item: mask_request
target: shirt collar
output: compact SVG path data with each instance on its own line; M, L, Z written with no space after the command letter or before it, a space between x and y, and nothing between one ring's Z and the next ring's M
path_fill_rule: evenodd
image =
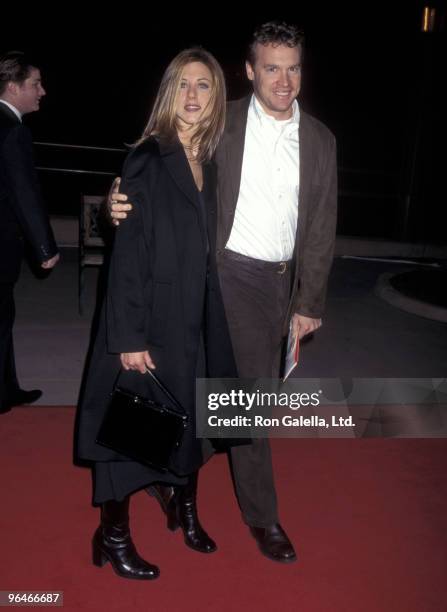
M250 105L251 114L262 124L269 124L273 126L278 130L290 125L294 129L299 127L300 114L299 107L297 100L295 99L292 106L293 112L292 117L286 120L277 120L273 117L265 112L255 95L253 93Z
M18 109L8 102L6 100L0 99L0 103L2 103L8 107L17 117L21 122L22 120L22 115Z

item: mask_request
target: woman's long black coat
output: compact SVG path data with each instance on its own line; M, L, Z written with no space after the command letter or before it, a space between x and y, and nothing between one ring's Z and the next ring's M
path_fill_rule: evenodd
M126 220L117 228L110 265L107 293L78 416L77 454L79 458L96 461L126 460L122 456L97 444L95 439L120 367L119 353L149 350L156 366L156 373L187 410L191 422L172 468L176 474L187 474L197 469L202 462L201 445L194 435L195 383L198 350L202 331L206 347L207 375L211 377L236 377L236 369L219 286L214 255L216 230L216 178L214 164L204 164L204 198L207 205L207 232L194 181L183 149L179 142L169 144L151 138L130 153L124 167L121 188L135 207ZM147 374L125 372L120 375L120 385L167 403Z

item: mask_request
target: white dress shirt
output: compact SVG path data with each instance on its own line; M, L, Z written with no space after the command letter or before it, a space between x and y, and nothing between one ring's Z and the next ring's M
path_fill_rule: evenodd
M19 110L14 107L13 105L6 101L2 99L0 99L0 103L4 104L5 105L17 116L20 121L22 121L22 116Z
M266 114L253 94L248 111L240 189L231 233L226 248L244 255L265 261L274 262L286 261L292 259L295 242L298 216L299 164L299 108L296 99L293 104L293 114L290 119L280 121Z

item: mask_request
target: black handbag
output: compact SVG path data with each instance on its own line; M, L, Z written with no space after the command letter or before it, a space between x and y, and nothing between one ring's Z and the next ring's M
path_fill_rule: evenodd
M168 471L174 452L181 443L184 431L187 425L188 417L180 404L152 371L147 369L148 373L170 401L176 408L174 409L164 404L143 397L116 385L99 431L97 435L96 442L132 459L162 471Z

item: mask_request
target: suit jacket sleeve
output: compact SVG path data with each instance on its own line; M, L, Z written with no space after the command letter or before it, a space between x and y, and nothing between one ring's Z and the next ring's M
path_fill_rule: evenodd
M293 311L302 315L314 318L320 318L323 313L326 295L328 278L332 262L335 243L337 212L337 179L336 144L334 136L330 133L326 143L326 154L321 156L323 164L320 170L321 181L313 200L305 233L300 239L305 243L299 246L301 252L299 278L299 288L295 297Z
M107 294L107 339L108 349L110 353L137 352L146 350L147 346L145 327L148 304L145 296L148 279L149 240L151 221L151 212L149 190L148 156L136 148L129 155L125 163L121 184L121 191L127 194L134 207L125 222L117 226L110 264Z
M43 203L33 159L32 142L30 132L26 126L19 124L11 130L3 144L5 154L3 156L5 174L11 196L10 200L14 209L14 213L25 237L31 246L33 254L40 264L57 254L58 250L50 224L48 214Z

